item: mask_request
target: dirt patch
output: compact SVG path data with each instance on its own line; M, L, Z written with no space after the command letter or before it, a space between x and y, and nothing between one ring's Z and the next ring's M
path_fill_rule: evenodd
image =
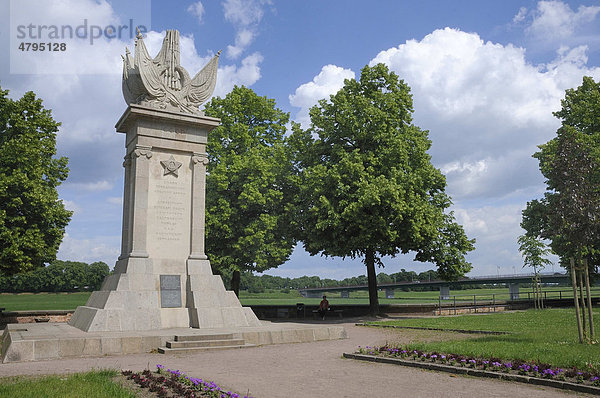
M158 395L152 392L147 388L142 388L136 383L133 380L129 379L121 374L119 374L113 378L113 381L125 389L133 393L136 397L141 398L156 398Z

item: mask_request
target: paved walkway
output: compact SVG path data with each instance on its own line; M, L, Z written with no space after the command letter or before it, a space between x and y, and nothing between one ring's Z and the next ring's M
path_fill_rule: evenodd
M342 352L353 352L358 346L378 345L394 341L406 342L406 332L394 330L384 330L354 326L354 322L344 321L349 338L344 340L274 345L243 349L238 349L179 355L143 354L19 363L0 364L0 376L25 375L78 372L90 369L107 368L142 370L148 367L153 370L158 362L172 369L178 369L189 375L213 381L222 386L244 394L249 393L257 398L286 397L483 397L524 397L533 398L586 396L545 387L531 386L518 383L459 376L396 366L343 359Z

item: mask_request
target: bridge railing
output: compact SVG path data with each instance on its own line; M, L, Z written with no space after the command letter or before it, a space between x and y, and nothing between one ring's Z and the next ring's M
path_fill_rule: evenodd
M504 306L508 301L515 302L533 302L536 294L532 291L520 291L516 297L514 293L473 294L457 295L451 295L444 298L440 297L437 299L438 305L438 313L442 315L442 311L453 309L455 314L461 309L466 306L474 308L481 307L488 307L490 312L495 312L498 306ZM573 300L574 295L572 290L546 290L541 292L543 301L568 299ZM600 298L600 287L595 287L590 290L590 296L594 299Z
M469 276L469 280L490 279L505 279L518 278L529 277L533 278L536 274L532 273L521 273L505 274L485 275L481 275L470 277ZM566 273L550 272L538 272L538 276L542 277L555 276L566 276Z

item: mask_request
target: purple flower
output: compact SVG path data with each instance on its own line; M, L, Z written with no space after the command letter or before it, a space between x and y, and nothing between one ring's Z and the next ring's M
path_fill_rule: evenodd
M551 369L546 369L541 373L545 376L555 376L555 372Z

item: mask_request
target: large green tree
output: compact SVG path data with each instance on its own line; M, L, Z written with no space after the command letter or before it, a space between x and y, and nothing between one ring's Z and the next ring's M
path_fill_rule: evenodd
M232 273L232 290L239 294L240 271L264 271L282 264L289 258L295 242L290 232L290 218L292 206L290 185L291 165L285 146L284 132L290 116L277 108L274 100L259 96L249 88L236 86L225 98L214 97L206 106L205 114L221 119L221 125L209 134L207 150L209 158L207 181L206 212L207 226L206 249L212 264L218 272Z
M453 279L463 275L471 269L464 255L473 248L473 241L467 238L461 226L456 223L452 214L445 211L452 203L445 192L446 182L441 172L432 165L427 151L431 145L427 132L412 124L413 105L409 87L382 63L372 67L366 66L362 69L360 80L346 80L342 89L310 110L311 126L305 131L295 124L290 142L294 152L299 191L298 238L309 253L353 258L362 257L367 268L371 313L379 313L375 264L382 265L381 256L394 256L400 253L416 252L416 260L436 263L441 278Z
M540 146L540 151L532 155L539 160L540 169L545 178L547 188L543 198L529 202L523 213L522 227L526 230L528 235L550 240L553 251L561 257L561 265L566 267L570 265L580 337L580 341L584 341L585 327L581 328L576 289L577 274L579 274L580 294L583 290L583 280L589 285L588 263L593 272L597 266L600 252L600 84L589 77L584 77L582 85L576 89L569 89L561 103L562 107L560 111L553 113L562 123L555 138ZM589 287L587 304L581 296L581 304L584 310L582 316L585 324L585 309L587 305L590 321L590 338L594 335Z
M33 92L27 92L22 98L15 100L8 98L8 91L0 91L0 272L9 275L34 269L54 260L72 212L66 210L62 201L58 197L57 186L68 177L67 157L56 157L56 133L60 124L54 121L50 111L43 107L41 99L36 98Z

